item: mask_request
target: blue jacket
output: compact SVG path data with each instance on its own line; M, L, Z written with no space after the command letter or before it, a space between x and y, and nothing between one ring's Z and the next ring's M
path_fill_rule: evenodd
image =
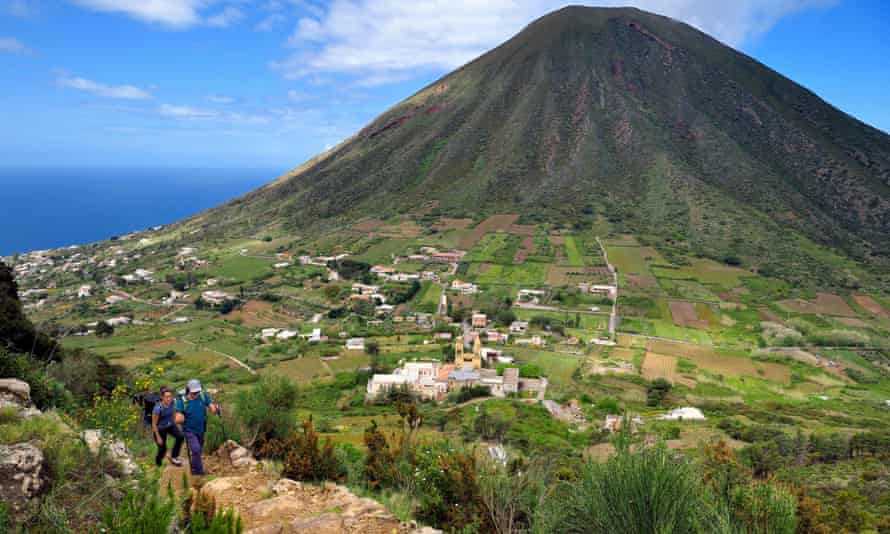
M207 407L213 402L208 393L202 391L195 399L188 399L187 396L178 398L176 402L176 412L184 414L185 420L183 427L183 431L198 434L202 434L206 431L207 419Z

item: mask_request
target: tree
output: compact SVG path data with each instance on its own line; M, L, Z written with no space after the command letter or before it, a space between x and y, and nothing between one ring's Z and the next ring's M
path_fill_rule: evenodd
M292 433L296 425L296 417L295 413L298 390L294 384L284 377L266 377L250 389L244 390L239 393L236 408L236 414L249 434L246 446L260 449L268 441L284 439Z
M105 321L99 321L96 327L95 332L97 337L110 337L114 332L114 327Z
M274 449L283 460L282 476L296 480L318 482L326 480L338 481L343 477L343 471L335 455L333 443L327 438L322 445L319 441L319 436L314 427L311 417L302 423L302 430L293 432L286 440L273 442L266 448Z
M647 406L657 406L661 405L666 396L669 394L672 388L672 384L664 378L657 378L651 382L647 389Z
M58 360L62 357L55 341L45 334L39 332L25 315L18 294L18 287L15 281L12 269L0 260L0 347L8 347L12 351L32 355L45 360L50 359Z

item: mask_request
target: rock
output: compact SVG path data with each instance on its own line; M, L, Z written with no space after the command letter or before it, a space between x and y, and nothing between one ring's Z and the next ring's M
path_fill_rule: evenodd
M46 481L44 475L44 454L33 441L11 445L0 445L0 501L7 503L13 516L19 516L29 501L40 494L44 488Z
M89 449L94 455L98 455L104 448L107 452L110 458L116 462L125 476L129 476L137 472L138 466L123 441L109 438L104 435L102 430L89 429L81 432L81 437L84 441Z
M313 518L303 519L296 520L289 524L286 532L297 534L337 534L345 532L343 517L333 513L325 513Z
M0 379L0 408L15 408L21 418L27 418L36 416L41 414L40 410L34 407L31 401L29 384L23 381L16 379L6 378L8 379Z
M281 495L294 494L302 491L303 487L302 483L289 479L279 479L271 488L276 495Z
M257 460L253 456L247 449L232 440L228 440L221 446L217 452L224 460L227 454L232 465L237 468L246 467L252 467L258 464Z
M202 491L216 498L221 495L236 488L241 479L240 477L221 477L206 482L202 487Z

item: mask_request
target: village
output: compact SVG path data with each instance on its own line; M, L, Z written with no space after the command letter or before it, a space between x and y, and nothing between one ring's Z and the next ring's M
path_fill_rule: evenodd
M758 345L760 337L786 335L775 314L812 305L802 301L754 301L768 321L751 320L742 290L747 271L702 260L671 271L657 251L620 236L607 239L548 226L517 225L515 216L494 215L469 228L469 221L443 218L424 227L405 222L391 230L377 222L359 224L342 234L343 244L307 245L281 237L246 240L222 248L200 241L169 240L170 229L161 227L116 238L109 242L10 256L25 308L37 324L61 336L67 346L92 348L135 368L166 361L172 371L178 364L221 380L248 383L274 373L304 384L334 382L342 372L361 373L361 395L352 401L381 406L409 397L436 406L501 400L540 407L549 417L573 428L616 431L628 416L635 428L648 422L707 422L707 414L682 398L697 387L734 373L764 381L763 389L790 383L788 367L766 359L756 362L738 355ZM833 351L796 351L792 356L834 380L846 380L850 367ZM647 402L648 392L659 378L681 393L669 404ZM576 391L581 384L597 384L598 394L623 401L598 407L595 396L586 399ZM826 387L815 386L811 399L828 403L834 396ZM737 338L718 338L726 328L742 321ZM852 310L837 299L824 301L848 317ZM716 340L735 345L736 349L715 349ZM853 302L874 303L863 295Z

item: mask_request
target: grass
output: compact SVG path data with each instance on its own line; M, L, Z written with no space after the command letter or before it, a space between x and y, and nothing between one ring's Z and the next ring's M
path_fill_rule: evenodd
M472 280L481 285L504 285L538 287L544 284L546 276L546 264L530 262L520 265L507 265L472 263L468 274Z
M437 311L442 291L442 286L436 283L430 282L423 282L422 287L418 294L415 298L413 307L415 311L429 313L434 313Z
M208 272L210 275L227 279L237 282L244 282L264 276L272 272L272 261L265 259L246 256L233 256L221 260L211 266Z
M564 245L566 257L566 264L569 266L584 266L585 263L583 254L579 247L579 244L575 236L564 236Z

